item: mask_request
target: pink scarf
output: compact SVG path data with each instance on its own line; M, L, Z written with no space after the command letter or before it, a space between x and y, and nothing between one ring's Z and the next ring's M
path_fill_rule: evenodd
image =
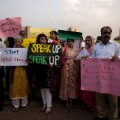
M88 50L88 47L85 43L85 47L87 51L91 54L93 50L95 43L94 38L91 36L86 36L86 38L89 37L91 38L92 43L90 48Z

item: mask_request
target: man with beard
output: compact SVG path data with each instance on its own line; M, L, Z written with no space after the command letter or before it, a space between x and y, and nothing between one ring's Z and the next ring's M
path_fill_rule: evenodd
M102 38L101 42L95 45L92 56L94 58L110 58L112 62L113 61L117 60L120 58L118 57L120 53L120 48L119 44L114 41L111 40L111 36L112 30L109 26L104 26L103 28L102 26L101 33L101 38ZM93 120L118 120L118 100L117 96L112 95L110 94L96 93L96 101L97 113L97 117ZM106 111L106 99L108 103L108 109L110 114L109 115L109 119L107 118Z

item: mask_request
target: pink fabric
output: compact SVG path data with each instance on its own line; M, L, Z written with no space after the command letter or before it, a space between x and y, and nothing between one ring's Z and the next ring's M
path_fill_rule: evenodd
M95 107L95 92L85 90L81 90L81 69L80 72L80 76L78 82L78 97L80 97L80 98L83 102L85 105L91 105L94 109ZM91 55L95 44L94 40L92 36L88 36L86 37L90 37L92 42L92 44L90 48L88 49L86 44L85 47L85 48L89 53Z
M21 19L20 17L16 17L14 18L9 18L1 20L0 21L0 38L13 37L17 36L18 35L20 34L18 33L22 30Z
M75 48L74 46L73 51L75 51L73 57L72 55L71 59L75 59L79 52L78 48ZM70 48L66 45L63 49L63 55L65 55L65 52L70 50Z
M95 92L85 90L81 90L81 71L80 74L80 78L78 82L78 97L82 100L85 105L91 105L94 109L96 105L95 95Z

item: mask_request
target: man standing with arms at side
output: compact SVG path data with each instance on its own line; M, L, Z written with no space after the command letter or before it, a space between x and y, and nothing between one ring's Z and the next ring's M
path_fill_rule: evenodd
M94 58L109 58L113 61L118 60L119 58L120 48L119 44L114 41L111 40L111 36L112 30L109 26L105 26L101 28L101 35L102 39L101 42L95 45L92 56ZM97 113L97 117L93 120L118 120L118 100L117 96L115 96L110 94L96 93L96 101ZM109 119L107 118L106 111L106 98L108 101L109 115Z
M4 97L3 84L4 71L4 67L2 66L0 66L0 111L4 110L3 109L4 103ZM1 37L0 39L0 48L6 48L6 45L3 43Z

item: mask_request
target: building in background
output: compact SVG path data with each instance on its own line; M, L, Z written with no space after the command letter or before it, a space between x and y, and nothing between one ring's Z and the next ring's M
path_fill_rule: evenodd
M27 38L24 38L23 42L22 46L23 44L23 47L27 48L29 45L29 43L35 43L36 41L37 36L41 33L45 34L49 39L49 37L50 33L49 35L50 31L55 30L54 28L34 28L30 26L23 26L23 28L22 29L26 32L27 36Z
M34 28L30 26L24 26L23 29L26 33L27 34L27 38L33 38L37 39L35 38L39 35L37 34L43 33L47 35L48 38L49 36L49 32L56 29L52 28Z
M79 32L77 31L79 31L77 27L73 26L70 27L66 30L71 31Z
M33 43L36 42L36 37L37 39L38 34L42 33L47 34L45 35L49 38L50 33L49 35L50 31L56 30L53 28L34 28L30 26L23 26L22 29L26 32L27 36L28 37L24 39L23 44L24 47L28 47L29 45L29 43ZM70 27L66 30L71 31L78 32L79 31L77 27L73 26L71 27ZM74 42L77 44L75 45L78 45L78 43L76 43L78 41Z

